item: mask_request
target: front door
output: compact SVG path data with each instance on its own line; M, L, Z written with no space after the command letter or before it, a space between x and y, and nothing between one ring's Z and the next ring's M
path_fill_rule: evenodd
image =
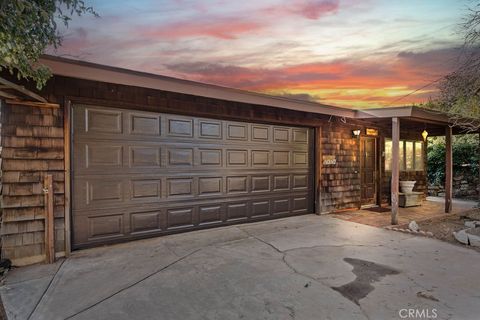
M375 137L361 137L360 155L361 185L361 206L368 206L377 204L377 181L376 177L377 171L377 145Z

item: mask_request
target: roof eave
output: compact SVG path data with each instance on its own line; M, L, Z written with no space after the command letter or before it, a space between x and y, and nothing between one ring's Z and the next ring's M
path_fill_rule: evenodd
M87 80L126 85L173 92L229 101L274 107L298 111L337 116L351 118L355 118L355 110L344 108L326 105L318 103L278 97L246 91L202 83L130 70L87 62L62 58L53 56L43 55L40 60L41 63L49 67L54 75L76 78Z

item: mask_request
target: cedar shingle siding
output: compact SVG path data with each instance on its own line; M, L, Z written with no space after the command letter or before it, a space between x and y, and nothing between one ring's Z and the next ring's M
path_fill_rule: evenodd
M321 199L322 207L322 212L332 212L336 210L355 208L359 206L360 199L361 195L360 190L360 179L359 166L360 166L358 154L360 140L352 137L352 127L347 126L343 126L339 123L333 123L331 122L323 126L321 146L323 155L334 155L336 158L336 165L322 165L322 195Z
M3 104L1 113L2 125L2 166L2 204L3 208L2 225L2 256L16 261L17 264L27 264L42 261L44 257L44 208L43 179L46 173L53 174L55 197L55 249L57 253L65 252L64 207L64 166L63 113L61 109L42 108Z

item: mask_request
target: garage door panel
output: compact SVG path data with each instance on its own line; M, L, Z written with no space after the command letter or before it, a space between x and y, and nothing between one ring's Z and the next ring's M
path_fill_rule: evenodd
M167 166L171 167L186 166L190 166L190 167L194 165L194 156L195 152L194 148L190 147L190 148L169 147L167 150Z
M184 208L167 209L167 229L173 229L193 227L194 225L194 215L195 207L182 207Z
M211 166L222 166L223 162L223 154L224 154L222 149L204 148L199 148L198 150L199 156L199 160L198 162L200 167Z
M128 122L127 126L129 129L128 133L131 135L136 135L154 137L159 137L161 134L161 121L162 119L160 115L148 113L141 113L136 112L132 113L128 113Z
M227 167L246 167L248 163L248 150L244 149L228 149L226 150L227 160L227 164L226 162Z
M240 123L226 123L227 140L241 140L245 141L248 140L248 124Z
M222 123L219 121L214 121L200 120L198 125L199 129L198 136L201 139L211 139L220 140L223 138L223 134Z
M150 168L161 167L161 158L162 148L155 146L129 146L128 159L129 167L134 168Z
M110 214L102 216L74 216L73 221L73 239L75 243L82 243L101 242L124 238L125 237L124 228L124 216L121 214Z
M274 127L273 130L273 141L277 143L288 143L290 140L290 130L287 128Z
M225 147L209 148L186 146L177 143L173 146L161 143L148 143L144 142L132 143L114 143L106 141L95 141L87 142L83 140L77 142L77 148L75 157L73 161L76 169L79 174L114 172L123 173L123 172L134 173L151 172L166 173L174 169L191 171L192 167L196 172L202 170L208 170L213 167L220 170L242 169L246 171L269 169L270 170L284 170L288 168L290 171L301 169L309 170L309 155L307 151L297 151L291 152L287 150L270 151L266 149L250 148L229 148Z
M158 235L167 234L173 231L184 230L228 224L251 220L256 221L270 218L309 213L312 209L304 207L306 197L298 195L299 196L287 196L271 198L271 196L255 199L245 198L241 200L226 200L221 203L215 202L192 202L191 206L180 205L176 202L161 205L155 204L122 208L114 211L110 208L99 209L94 211L86 211L79 215L75 215L73 220L74 230L74 242L77 247L82 247L113 242L123 239L132 239ZM285 211L286 202L296 201L292 212ZM272 210L274 204L276 210Z
M228 195L237 194L241 193L246 194L248 191L248 176L244 175L246 176L227 176L226 179L227 188L226 191Z
M308 210L308 198L304 196L300 196L302 197L294 197L293 200L293 211L296 212L305 212L305 214Z
M220 224L224 220L223 213L222 205L207 205L205 206L200 206L199 209L199 225L205 225Z
M181 138L189 137L193 137L194 129L194 124L193 119L184 117L178 117L169 116L167 119L167 136L174 137L183 137Z
M251 191L254 193L266 192L270 192L271 190L271 176L267 175L262 175L260 176L252 176L250 182L251 180Z
M74 209L100 208L106 206L118 206L124 204L125 190L125 180L109 178L105 179L77 180L74 184L74 190L79 194L75 196L73 205Z
M194 192L193 178L167 178L167 198L179 198L192 197L195 195Z
M295 142L306 143L308 140L308 129L303 128L301 129L292 129L292 141Z
M252 135L251 138L253 141L268 142L270 141L271 132L270 134L271 129L269 126L259 125L252 125L251 127L251 131Z
M74 183L75 194L73 206L74 210L86 209L91 210L109 207L156 203L163 203L179 201L178 199L208 199L223 201L228 199L249 196L275 195L277 194L286 195L297 193L309 195L312 188L312 179L306 174L279 175L275 174L268 175L264 174L230 175L226 171L223 176L221 172L216 172L217 176L200 174L192 177L190 173L175 176L153 175L140 175L118 176L99 175L79 176Z
M271 215L270 205L270 201L268 200L263 200L259 201L252 201L251 216L252 218L256 218L267 217Z
M131 193L131 200L148 201L146 200L159 201L162 196L161 190L162 191L162 179L153 179L149 178L147 179L134 179L130 181Z
M134 212L130 214L130 233L134 234L157 233L162 231L162 224L161 222L162 218L162 214L161 210L152 210L154 211L138 212Z
M110 133L121 134L123 131L123 113L118 110L110 110L91 108L86 108L85 112L86 114L85 121L85 132L94 134L99 133Z
M313 211L313 193L312 146L310 129L305 128L200 118L131 110L123 110L92 106L75 105L73 115L73 232L74 248L199 228L306 213Z
M271 152L268 150L251 150L251 166L253 167L257 167L262 168L269 167L271 163L270 159L271 157Z
M198 180L198 195L201 196L218 196L224 194L223 181L223 177L217 177L199 177Z
M84 151L84 156L81 158L84 158L85 168L92 169L98 168L103 170L107 167L120 168L123 166L123 156L124 146L116 144L100 143L94 143L92 144L85 144L83 149Z
M279 167L288 167L290 163L290 152L288 151L273 151L273 162L274 166Z
M227 204L227 221L232 221L247 220L248 216L248 202L246 201L244 202L239 202Z
M277 199L272 199L273 215L275 215L288 214L290 211L290 198L281 198Z

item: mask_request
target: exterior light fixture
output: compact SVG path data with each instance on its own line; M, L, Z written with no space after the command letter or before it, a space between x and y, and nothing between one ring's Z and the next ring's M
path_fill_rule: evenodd
M427 140L428 134L427 130L425 128L421 134L425 142Z
M356 129L352 131L354 137L358 138L360 135L361 131L360 129Z

